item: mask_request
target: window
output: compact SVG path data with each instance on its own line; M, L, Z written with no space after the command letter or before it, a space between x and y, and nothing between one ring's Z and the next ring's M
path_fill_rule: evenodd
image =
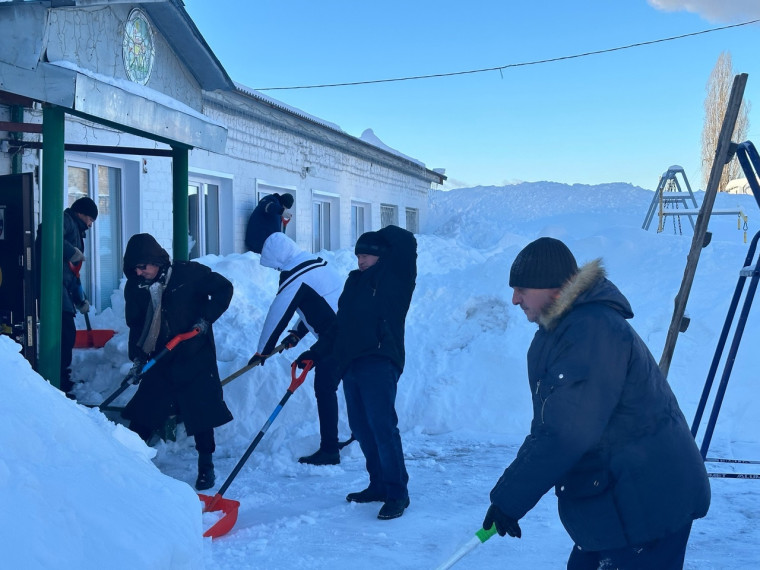
M340 247L339 222L338 218L340 209L339 201L339 197L334 194L314 191L312 194L312 252L317 252L321 250L332 250Z
M419 233L419 213L418 209L414 208L406 208L406 229L411 232L415 234Z
M314 200L312 206L313 213L312 228L312 251L317 252L323 249L329 250L331 247L330 233L331 228L330 219L330 202L318 200Z
M204 255L220 253L220 206L219 185L200 181L190 181L188 188L188 224L189 240L188 244L189 258L193 259Z
M111 293L119 288L119 283L122 276L122 241L121 210L122 168L105 164L86 164L67 161L67 184L66 207L70 206L79 198L87 196L94 200L98 207L98 218L85 236L85 261L80 271L80 279L88 299L92 305L101 311L111 306Z
M359 236L368 231L369 225L369 205L365 204L353 203L351 207L351 243L355 244Z
M398 211L396 206L384 204L381 204L381 227L385 227L389 225L398 225Z

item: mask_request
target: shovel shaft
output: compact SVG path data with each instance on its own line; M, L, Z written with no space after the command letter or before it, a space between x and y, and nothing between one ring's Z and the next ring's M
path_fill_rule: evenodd
M265 361L260 361L259 363L251 365L247 365L240 369L235 372L221 381L221 385L224 386L233 380L244 374L253 368L263 363ZM270 354L266 356L265 360L277 353L282 352L286 347L284 343L275 347Z
M436 570L447 570L452 567L461 559L478 546L487 540L497 532L496 526L494 524L490 529L486 530L482 528L476 532L475 536L474 536L454 553L449 559L439 566L438 566Z
M296 362L291 367L291 383L288 389L262 428L248 448L226 480L220 488L217 495L221 497L230 485L250 456L280 412L294 392L303 382L308 372L312 366L311 362L306 366L300 376L296 376Z

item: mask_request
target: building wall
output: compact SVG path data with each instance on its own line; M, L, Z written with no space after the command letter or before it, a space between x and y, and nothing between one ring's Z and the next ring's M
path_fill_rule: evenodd
M49 14L48 39L45 47L48 61L52 62L63 61L74 63L80 68L112 79L128 81L123 61L122 42L125 24L133 5L116 3L108 6L85 7L51 10ZM175 55L174 50L154 27L153 34L155 58L151 74L146 86L184 103L198 111L201 107L201 93L197 84Z

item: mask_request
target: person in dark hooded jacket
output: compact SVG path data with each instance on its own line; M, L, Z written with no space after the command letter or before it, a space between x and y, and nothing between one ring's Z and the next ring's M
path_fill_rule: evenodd
M147 442L172 414L181 415L187 434L194 437L198 456L198 476L195 487L200 491L214 486L215 478L212 455L215 450L214 428L233 420L232 416L224 401L216 360L216 352L212 325L227 309L233 294L233 286L225 277L196 262L171 260L168 254L150 234L136 234L129 240L124 257L123 270L127 280L125 288L125 318L130 330L128 347L135 374L143 369L145 362L159 353L172 338L195 328L201 333L181 342L145 372L140 379L139 388L122 413L130 422L130 428Z
M487 530L494 525L500 535L522 536L518 521L554 486L561 520L575 544L566 565L569 570L606 568L627 569L681 569L693 520L705 516L710 504L710 487L701 455L674 395L646 345L626 320L634 316L628 301L607 276L599 259L579 268L567 245L553 238L541 238L524 247L511 266L509 284L514 290L512 299L538 327L528 352L528 374L533 403L533 419L529 435L491 492L491 505L482 524Z
M375 232L367 232L361 235L355 247L359 269L350 272L338 301L338 309L334 325L319 337L318 341L295 361L302 367L305 361L311 361L330 356L336 361L343 383L349 425L365 456L370 483L366 489L348 494L346 500L359 503L383 502L377 518L384 520L400 517L409 505L408 481L395 406L398 381L405 365L405 321L416 283L416 240L411 232L392 225Z
M294 198L292 194L288 193L283 194L273 193L262 197L250 216L246 228L245 243L248 250L260 254L267 238L273 233L283 231L290 218L288 210L293 206Z

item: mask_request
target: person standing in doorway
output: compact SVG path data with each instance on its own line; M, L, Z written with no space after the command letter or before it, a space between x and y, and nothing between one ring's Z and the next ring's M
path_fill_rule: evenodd
M216 483L212 455L215 450L214 429L232 420L232 416L224 401L216 360L216 352L212 324L227 310L233 294L233 286L226 278L199 263L190 261L172 261L167 253L150 234L142 233L130 237L124 256L123 269L127 282L124 290L126 323L129 328L128 356L133 362L131 376L140 380L138 390L123 411L123 417L131 421L129 427L147 442L172 414L182 417L188 435L194 437L198 458L198 475L195 486L199 490L209 489ZM200 334L180 343L142 376L138 376L147 361L161 351L172 338L196 328Z
M513 288L512 300L538 328L528 351L528 374L533 403L533 417L530 433L490 494L491 503L482 525L489 530L494 524L499 535L522 536L518 521L554 486L557 497L560 519L575 544L567 564L568 570L617 569L681 569L693 520L706 515L710 501L710 486L702 458L675 397L648 348L627 321L634 316L628 300L608 278L599 258L579 268L571 252L562 241L546 237L531 242L518 254L510 270L509 286Z
M343 383L350 429L362 448L370 482L366 489L348 494L346 500L359 503L383 502L377 518L384 520L400 517L409 505L408 481L395 406L398 382L405 364L405 348L404 337L405 321L416 283L416 241L412 233L395 226L388 226L378 231L362 234L355 245L358 268L349 274L339 299L336 324L296 361L300 367L311 361L330 355L336 360Z
M92 226L98 215L97 204L90 197L81 197L63 212L63 249L62 294L61 343L60 374L60 389L71 399L75 399L72 392L74 385L71 375L71 366L76 336L75 314L77 310L83 314L88 314L90 306L84 294L78 274L85 259L85 241L86 233ZM35 251L38 262L37 275L37 292L38 298L41 288L41 271L39 265L41 258L42 224L39 224L35 244Z

